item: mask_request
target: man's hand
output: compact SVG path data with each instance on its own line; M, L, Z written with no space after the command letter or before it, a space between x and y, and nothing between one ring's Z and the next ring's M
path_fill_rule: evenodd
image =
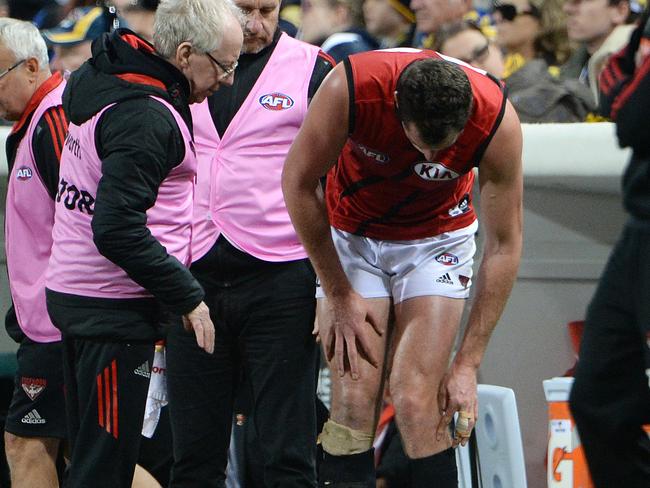
M182 317L184 327L188 331L194 330L198 346L207 352L212 354L214 350L215 336L215 331L214 326L210 318L208 306L202 301L195 309Z
M438 394L438 403L440 407L442 416L437 429L437 439L442 440L455 413L459 411L453 442L453 447L467 445L471 432L474 427L478 413L477 384L476 369L468 366L453 364L442 380Z
M374 333L381 336L381 332L369 316L367 305L363 298L352 290L348 294L338 297L328 298L326 302L329 309L325 315L330 321L326 328L326 335L323 339L326 355L330 363L335 356L339 376L344 376L347 363L353 380L359 379L359 354L374 367L378 367L379 361L376 356L377 352L371 347L370 334Z

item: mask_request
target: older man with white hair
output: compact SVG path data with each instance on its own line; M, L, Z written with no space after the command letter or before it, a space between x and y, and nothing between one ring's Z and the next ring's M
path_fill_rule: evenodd
M19 344L17 355L18 364L13 395L5 426L6 453L13 488L58 487L55 462L62 440L66 435L61 342L61 334L50 321L46 308L44 279L50 253L59 160L67 124L60 104L65 82L60 73L52 75L49 68L46 46L38 30L31 23L0 17L0 117L15 122L7 143L9 177L6 207L6 251L11 294L13 304L6 318L7 333Z
M70 123L62 154L55 210L52 252L46 277L46 292L49 315L63 337L65 385L71 448L71 461L66 484L71 487L130 487L136 461L155 344L164 334L164 324L181 315L186 327L194 332L199 347L210 354L214 347L214 328L203 300L204 291L186 267L190 260L190 243L196 161L189 104L201 101L224 84L231 84L243 40L240 12L230 0L163 0L157 10L152 45L129 30L119 29L94 40L91 59L71 75L62 102Z

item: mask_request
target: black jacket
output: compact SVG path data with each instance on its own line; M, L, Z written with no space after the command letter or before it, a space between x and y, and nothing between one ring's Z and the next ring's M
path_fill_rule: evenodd
M638 27L634 32L628 46L619 54L612 56L601 77L601 113L615 120L618 139L621 147L630 147L633 151L631 159L625 171L623 179L623 196L625 209L636 219L650 223L650 124L648 124L648 115L650 111L650 56L646 57L642 64L637 68L635 61L635 56L642 38L650 38L650 14L647 9Z
M146 212L156 201L158 188L171 170L183 161L185 148L181 132L175 119L168 109L149 96L154 95L167 101L179 112L191 131L192 123L188 102L190 91L189 83L179 70L153 52L152 46L126 29L120 29L110 34L104 34L93 42L91 59L71 76L63 95L63 106L70 123L77 125L83 124L108 105L115 104L103 114L96 128L95 141L102 164L102 176L99 180L92 222L93 240L100 253L127 272L130 278L154 295L158 305L177 314L185 314L194 309L203 299L203 290L188 270L153 237L146 225ZM98 307L147 307L151 300L100 299L72 296L49 291L47 298L61 304L87 306L93 300ZM161 81L165 88L158 87Z

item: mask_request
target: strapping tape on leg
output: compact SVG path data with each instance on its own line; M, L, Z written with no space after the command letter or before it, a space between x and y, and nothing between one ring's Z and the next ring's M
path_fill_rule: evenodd
M358 430L354 430L328 419L324 426L319 438L322 446L325 451L331 455L336 456L348 455L361 453L367 451L372 447L373 439L373 435Z

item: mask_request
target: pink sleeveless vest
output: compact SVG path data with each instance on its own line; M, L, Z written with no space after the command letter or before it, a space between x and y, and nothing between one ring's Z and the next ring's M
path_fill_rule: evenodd
M193 260L199 259L212 247L221 232L236 247L261 260L279 262L302 259L307 256L297 237L287 212L281 188L281 173L288 150L305 116L308 106L308 88L319 48L307 44L282 34L272 55L248 96L221 139L214 126L207 102L192 105L198 162L192 249Z
M45 287L45 276L52 245L52 227L54 219L54 203L40 177L32 149L32 139L39 120L48 109L61 104L61 98L65 85L64 80L45 96L35 110L25 134L19 144L8 184L5 221L5 241L10 290L18 322L22 330L29 339L42 344L61 340L60 332L52 323L46 310Z
M71 123L61 161L59 194L57 198L53 236L54 242L46 279L46 287L54 291L96 298L136 298L151 297L150 293L131 280L124 270L101 255L94 244L91 226L94 198L101 175L101 162L94 142L95 128L102 115L111 104L79 127ZM196 172L196 159L192 145L192 136L183 119L169 103L156 97L152 97L168 108L176 120L185 142L185 156L183 161L172 170L160 186L156 201L147 212L147 227L155 238L166 248L168 253L187 266L191 262L190 247L193 191Z

